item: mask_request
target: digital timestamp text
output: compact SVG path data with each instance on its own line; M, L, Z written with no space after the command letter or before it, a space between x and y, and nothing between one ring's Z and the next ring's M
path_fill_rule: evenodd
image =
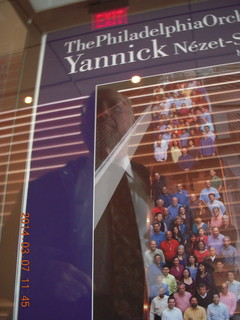
M30 270L30 261L28 255L30 252L30 243L27 241L30 234L30 213L22 213L21 216L21 232L22 240L20 244L21 248L20 248L22 256L21 265L22 274L20 288L20 294L21 294L20 298L21 302L20 303L22 308L30 307L30 299L29 295L30 283L29 274L28 274Z

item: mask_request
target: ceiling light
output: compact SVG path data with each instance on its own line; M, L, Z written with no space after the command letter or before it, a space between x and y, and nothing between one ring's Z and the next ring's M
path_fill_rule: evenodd
M141 81L141 77L137 75L136 75L132 77L131 80L132 83L139 83Z
M30 96L27 96L24 98L24 102L27 104L31 104L33 100L34 99Z

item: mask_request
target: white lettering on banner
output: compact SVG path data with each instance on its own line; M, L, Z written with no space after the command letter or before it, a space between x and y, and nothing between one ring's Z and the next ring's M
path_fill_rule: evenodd
M96 38L96 43L95 47L101 47L102 46L102 42L103 42L107 39L107 35L98 35Z
M79 40L77 40L73 41L67 42L63 45L66 46L67 46L68 50L67 48L67 53L69 53L73 52L73 48L72 48L74 44L77 44L75 43Z
M150 55L145 56L145 58L142 57L142 52L144 52L144 51L148 53L150 52L150 49L146 48L142 48L144 49L139 50L137 54L137 56L138 60L143 61L149 60L148 59L152 56Z
M213 14L209 14L204 16L202 20L194 21L193 21L189 18L188 18L186 23L180 23L180 21L179 20L175 20L175 25L172 25L166 26L162 23L159 23L160 27L160 33L161 35L165 35L167 39L168 38L170 37L175 33L177 33L186 31L190 31L196 29L201 29L207 27L211 28L214 27L219 24L219 25L223 25L229 23L233 23L240 22L240 14L238 10L234 10L234 15L219 17Z
M181 53L181 51L185 53L191 52L204 51L211 49L213 50L222 47L222 48L227 46L226 45L223 39L221 38L217 39L219 40L207 42L203 42L197 43L197 41L194 41L189 44L188 45L188 41L184 41L180 44L181 43L173 43L175 51L175 53L173 54L177 55Z
M69 63L71 67L71 72L70 70L69 74L76 73L77 73L76 66L76 65L78 61L84 54L79 54L78 53L77 58L74 62L73 57L73 56L66 57L63 59L66 59Z
M118 65L117 60L118 57L120 57L120 63L118 64L125 64L126 62L125 58L125 54L123 53L117 53L119 54L112 55L112 66L114 66Z
M132 50L109 55L110 56L104 55L105 56L96 57L92 59L85 59L81 61L81 59L84 55L84 53L75 55L76 57L73 56L65 57L66 61L70 64L70 70L69 74L80 72L84 72L97 69L104 68L132 63L139 61L145 61L150 59L163 58L170 55L166 52L166 45L158 45L157 41L155 38L152 42L152 48L143 48L135 52L133 44L129 45L129 49L133 48Z
M189 17L183 21L176 19L170 26L162 22L157 22L156 27L152 28L148 25L144 25L141 29L136 32L131 32L127 29L103 33L95 35L93 39L88 39L87 43L81 39L77 39L63 43L68 56L64 57L68 67L68 74L74 74L103 68L104 69L121 65L165 58L171 56L179 56L185 54L190 54L203 52L220 49L232 46L240 46L240 32L236 32L230 35L230 28L224 31L224 25L232 24L240 22L240 11L236 9L230 12L232 13L224 16L219 16L212 13L205 14L200 20L193 20ZM202 42L198 41L180 40L171 43L163 44L163 37L170 38L175 34L193 30L203 29L205 28L214 28L214 33L216 29L216 38L206 41L204 36L202 34L196 38L205 40ZM128 43L128 50L124 45L124 48L117 45L122 43ZM111 55L109 52L111 47L115 47L116 51L111 49ZM89 50L92 50L92 56L88 55ZM140 41L144 39L144 48ZM221 25L221 32L216 28ZM98 49L102 53L97 55ZM104 49L109 46L109 50ZM185 39L189 39L188 35ZM133 44L137 42L136 46Z
M145 39L153 37L165 36L165 38L170 38L176 33L177 33L206 28L212 28L218 25L223 25L236 23L240 22L240 12L237 10L233 10L233 14L225 16L219 16L212 14L208 14L204 16L201 20L192 21L189 17L183 22L177 19L172 25L167 25L163 22L159 22L156 27L151 29L147 24L139 32L135 32L129 33L129 29L125 29L114 34L109 32L95 36L95 39L87 42L83 42L80 38L72 41L65 42L64 46L67 50L66 49L67 54L74 52L78 52L88 50L105 46L110 46L115 45L120 43L136 41L141 39Z
M129 55L129 63L137 62L136 61L134 55L134 51L129 51L127 52ZM132 48L135 46L132 44L128 46L130 47L128 48Z
M153 41L152 39L153 47L153 54L154 52L153 58L165 57L169 55L167 54L163 51L161 50L167 46L165 45L163 45L158 48L157 41L155 38Z
M138 50L134 50L134 45L132 44L129 45L129 51L116 53L110 55L106 55L95 57L91 59L85 59L85 53L78 54L75 56L73 55L63 58L68 62L70 66L69 74L73 74L79 72L83 72L105 68L132 63L140 61L146 61L152 59L158 59L165 58L170 56L170 51L168 46L164 44L159 44L156 38L150 41L152 44L149 48L145 47ZM187 41L177 42L173 42L173 51L174 55L178 55L190 53L193 53L211 50L215 50L220 48L224 48L231 45L236 46L240 45L240 33L235 33L231 36L233 40L226 40L222 38L218 38L217 40L212 40L208 42ZM84 60L80 60L83 58L84 56Z
M236 34L232 34L234 35L232 36L234 40L240 40L240 33L234 33ZM240 45L240 42L234 42L234 45Z
M90 59L86 59L82 61L81 64L80 69L79 67L79 72L83 72L93 70L92 64L92 60Z

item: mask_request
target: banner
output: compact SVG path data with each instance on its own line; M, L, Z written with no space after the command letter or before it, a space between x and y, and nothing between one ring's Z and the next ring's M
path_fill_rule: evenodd
M57 319L151 319L156 312L152 304L158 285L157 280L165 284L165 295L177 294L177 283L184 281L182 273L192 255L198 255L195 262L200 264L210 256L210 247L223 259L226 270L237 274L239 264L237 255L228 259L222 252L228 247L223 238L230 235L231 250L237 250L238 230L233 228L226 233L224 219L230 220L231 226L239 222L234 204L238 187L229 184L234 171L228 173L229 179L223 180L231 161L236 165L235 155L224 154L223 149L228 150L239 130L237 111L240 97L238 87L240 47L240 2L231 0L215 4L208 1L130 16L128 24L92 31L90 24L49 34L43 38L42 58L39 63L39 86L37 90L36 110L33 121L33 135L30 145L29 180L25 188L25 208L21 222L18 274L20 278L18 295L18 319L52 320ZM221 282L214 272L223 272L219 270L205 270L215 280L203 279L212 290L221 291ZM169 270L176 280L172 288L165 278ZM214 227L223 237L221 244L215 244ZM130 80L135 74L141 77L141 83L133 84ZM194 295L201 280L195 278ZM229 105L229 114L221 107ZM154 258L155 253L160 256L161 263ZM197 241L203 241L203 248L198 247ZM227 193L227 185L233 191ZM173 249L167 249L169 242Z

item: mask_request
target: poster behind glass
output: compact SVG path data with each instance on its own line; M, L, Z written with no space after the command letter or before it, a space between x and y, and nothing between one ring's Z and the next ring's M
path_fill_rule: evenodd
M148 316L155 278L150 272L150 262L145 261L145 252L150 249L149 242L156 234L153 223L159 209L163 216L172 204L172 197L177 198L180 188L187 191L184 204L180 203L183 208L174 217L181 215L179 228L186 228L179 237L175 225L161 224L161 232L172 231L177 240L184 243L188 256L194 245L189 237L197 218L210 229L212 225L212 213L208 206L208 198L199 202L200 195L209 180L214 182L225 211L232 225L237 225L238 183L237 177L239 120L239 83L238 44L239 4L234 1L205 6L198 4L132 16L127 26L118 26L112 29L90 32L90 26L84 26L47 35L40 71L41 78L29 167L29 184L27 188L26 208L22 217L18 276L20 289L15 296L19 302L19 319L69 319L107 319L143 318ZM137 73L143 80L138 84L133 84L128 80ZM161 243L167 235L161 233ZM165 263L171 262L164 254ZM95 44L87 45L90 40Z
M228 280L227 271L237 279L239 270L238 219L237 209L239 188L237 176L239 156L238 146L239 128L239 64L232 64L179 72L143 78L137 88L132 88L127 81L98 86L97 115L96 127L99 134L96 147L95 215L94 270L95 287L94 298L94 319L102 319L110 315L115 318L126 318L130 313L133 318L143 318L152 317L156 312L153 299L159 294L159 288L163 287L167 296L177 292L177 284L184 281L182 274L184 267L190 266L193 256L197 273L197 265L203 263L208 267L207 271L213 280L206 283L211 292L221 292L221 285ZM128 111L128 120L130 111L134 116L126 131L124 137L114 140L113 147L105 153L106 161L98 165L98 155L108 143L108 130L121 130L120 120ZM169 286L163 266L167 266L176 279L175 286ZM197 287L201 282L199 270L194 279L194 288L188 289L192 295L197 293ZM214 232L220 233L221 244L215 244ZM231 248L236 255L230 259L226 251ZM177 274L174 263L180 263L180 270ZM211 266L209 262L213 255L216 260ZM108 102L103 105L103 98ZM115 137L112 131L111 140ZM114 95L115 101L110 99Z

